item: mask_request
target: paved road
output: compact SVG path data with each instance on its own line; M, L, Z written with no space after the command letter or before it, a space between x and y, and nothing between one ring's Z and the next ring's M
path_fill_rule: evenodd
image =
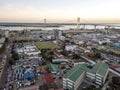
M13 38L10 42L9 40L5 47L5 49L3 53L0 55L4 57L6 55L7 56L6 60L6 64L3 70L3 72L2 76L0 80L0 88L2 88L6 87L7 79L7 74L8 76L7 70L8 66L8 62L10 58L11 52L10 53L9 48L6 48L12 44L14 39Z

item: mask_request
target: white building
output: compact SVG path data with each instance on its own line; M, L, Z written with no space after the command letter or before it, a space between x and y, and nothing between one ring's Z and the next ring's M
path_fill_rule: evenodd
M23 45L25 46L21 48L17 48L17 50L16 50L19 55L24 55L24 57L29 58L38 58L40 53L41 53L36 47L35 45Z
M106 38L102 39L104 40L100 40L97 42L101 45L105 43L107 44L111 42L110 39Z
M5 38L8 38L9 36L9 30L5 30Z
M77 49L77 45L66 45L65 48L65 50L69 51L73 51Z

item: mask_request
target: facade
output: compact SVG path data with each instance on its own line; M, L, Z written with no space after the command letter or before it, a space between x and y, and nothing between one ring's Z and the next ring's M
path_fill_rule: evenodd
M64 89L73 90L77 90L77 89L83 80L84 80L85 72L84 70L80 69L81 66L80 65L76 65L75 67L70 70L72 71L70 71L64 76L63 81L63 87Z
M84 78L88 78L93 82L94 82L98 85L102 86L104 84L108 74L108 71L109 67L106 63L102 62L98 62L93 66L91 66L91 65L87 63L81 64L79 64L72 68L63 78L63 87L64 89L73 90L77 90L77 89L81 83L84 79Z

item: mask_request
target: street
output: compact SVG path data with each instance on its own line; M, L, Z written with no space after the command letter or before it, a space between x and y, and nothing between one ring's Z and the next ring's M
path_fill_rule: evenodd
M9 48L6 48L12 44L14 39L12 37L11 41L8 41L8 43L6 43L4 52L1 54L2 58L1 60L4 60L5 58L6 62L6 63L3 69L3 71L2 75L0 79L0 88L2 88L2 90L5 86L6 88L7 78L7 74L8 76L7 70L8 66L8 62L10 58L11 52L10 53ZM5 57L6 55L6 59Z

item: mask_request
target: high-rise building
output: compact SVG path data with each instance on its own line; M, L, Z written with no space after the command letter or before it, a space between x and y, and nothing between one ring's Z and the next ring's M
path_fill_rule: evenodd
M80 30L80 17L78 17L77 20L77 29Z
M5 38L8 38L9 36L9 30L5 30Z

